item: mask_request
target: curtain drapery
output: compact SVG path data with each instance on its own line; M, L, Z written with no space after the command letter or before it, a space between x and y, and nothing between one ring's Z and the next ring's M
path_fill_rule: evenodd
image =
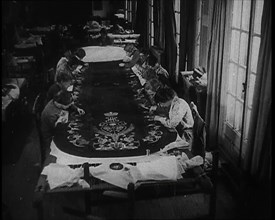
M197 5L196 0L181 0L181 14L186 15L181 18L181 39L183 43L181 45L181 52L180 50L181 56L181 62L184 62L184 66L183 64L182 66L184 70L192 70L194 67L195 69L194 62L195 47L196 31L196 3ZM185 62L188 62L187 63L187 69L186 68Z
M257 72L254 91L253 102L248 138L247 150L246 150L244 158L244 169L248 175L260 182L264 182L267 180L271 180L271 147L272 143L271 126L271 101L272 97L271 92L271 76L272 72L271 61L272 56L271 51L272 46L271 39L271 33L272 29L271 24L271 1L265 0L264 3L261 27L261 42L259 52L259 56L257 68Z
M155 1L154 2L153 9L154 31L154 45L163 50L164 50L165 46L165 40L164 23L163 19L164 19L162 15L163 15L163 1L157 0Z
M132 0L132 29L136 28L135 27L136 21L137 7L137 0Z
M216 148L218 144L218 140L219 122L220 118L219 116L220 112L221 100L221 85L223 74L223 72L224 46L225 39L227 34L225 30L227 17L226 12L226 7L227 1L214 0L214 4L211 28L210 41L208 53L207 68L208 76L207 95L206 114L205 118L207 131L207 150L212 150Z
M149 47L148 38L148 0L138 0L137 3L136 15L136 19L134 27L135 32L140 34L139 41L138 39L139 45L140 47L147 48Z
M164 61L164 65L163 65L168 72L170 76L171 83L175 85L177 84L177 73L175 72L176 66L177 53L176 34L176 25L174 11L174 1L163 1L164 9L164 18L165 30L164 28L165 34L165 40Z

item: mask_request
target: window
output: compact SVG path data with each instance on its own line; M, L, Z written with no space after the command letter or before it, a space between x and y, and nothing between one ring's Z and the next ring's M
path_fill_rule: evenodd
M125 9L126 7L125 13L125 17L127 21L132 22L133 15L132 0L126 0L125 5L126 6Z
M230 29L230 43L229 50L230 50L227 68L228 80L226 92L226 106L225 104L226 111L224 127L225 129L225 136L227 140L229 148L230 148L239 153L240 159L246 147L248 131L252 106L252 99L254 91L255 81L257 70L257 66L258 56L261 38L261 20L264 1L260 0L253 1L247 0L234 0L232 10L232 19ZM239 148L243 145L243 149ZM241 141L243 142L241 146Z
M176 35L177 51L177 57L176 68L176 72L180 71L179 70L179 56L180 40L180 0L175 0L174 9L175 14L176 28Z
M155 0L149 0L149 45L152 46L154 45L154 23L153 8L153 1Z

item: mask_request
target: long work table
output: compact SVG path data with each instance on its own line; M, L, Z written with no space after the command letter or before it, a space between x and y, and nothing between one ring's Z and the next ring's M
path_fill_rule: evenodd
M45 172L40 174L36 195L43 196L34 201L38 208L40 218L43 218L43 199L45 194L58 193L65 193L79 191L85 192L85 203L86 207L85 211L87 215L91 214L91 202L88 192L101 192L113 190L127 193L126 194L132 205L134 200L140 196L146 194L141 193L143 189L150 187L172 186L175 192L193 193L204 192L214 196L214 186L210 179L205 174L203 170L200 166L188 170L179 181L146 181L138 186L130 182L124 189L117 184L115 180L108 181L109 179L119 178L121 168L127 164L134 166L140 162L152 161L161 157L160 150L170 143L176 140L177 134L174 130L169 130L157 122L153 120L153 115L149 112L148 108L151 104L144 91L137 76L132 70L119 67L119 63L123 60L110 58L109 53L109 60L100 59L100 63L92 54L89 59L89 52L93 53L93 47L85 48L87 56L82 59L89 63L89 67L78 76L74 88L74 94L77 98L75 104L84 109L86 113L84 115L80 115L70 112L68 122L64 124L60 123L56 126L54 136L51 145L51 151L46 161L44 170L51 164L59 164L67 166L73 169L83 168L84 172L83 179L88 183L84 186L77 183L70 186L64 186L53 188L50 187ZM91 173L91 167L107 167L105 171L111 173L107 178L99 178ZM212 203L210 212L213 214L215 205L212 198ZM192 158L191 153L187 150L184 151L188 157ZM100 53L101 47L94 47L95 51ZM122 50L115 47L109 47L109 50ZM129 216L133 216L133 209L130 208ZM147 197L151 194L146 193ZM175 194L169 194L170 197ZM101 49L106 50L106 47Z

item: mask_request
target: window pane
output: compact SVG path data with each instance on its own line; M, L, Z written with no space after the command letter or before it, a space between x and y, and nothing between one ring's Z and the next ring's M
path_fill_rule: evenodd
M249 125L250 123L251 109L247 109L246 115L247 113L246 118L246 120L244 134L244 139L247 139L248 137Z
M180 0L175 0L175 11L180 11Z
M180 35L178 34L176 34L176 38L177 48L179 46L180 40Z
M243 3L242 19L242 29L244 30L248 30L249 28L250 14L251 0L245 0Z
M237 98L241 99L242 101L244 98L243 88L243 84L245 81L245 69L241 67L240 67L238 71L238 75L237 79L239 80L236 81L237 87Z
M262 0L257 0L256 2L255 15L254 28L254 32L258 34L262 33L261 32L261 22L263 7L264 1Z
M240 28L241 17L242 1L236 0L234 1L233 12L233 17L232 26L238 28Z
M256 75L252 74L250 74L249 84L248 91L248 106L251 107L252 107L253 96L254 92L255 82Z
M241 33L241 37L240 50L240 61L239 63L244 66L246 66L247 61L247 57L248 41L248 34L246 33Z
M234 123L234 115L235 103L235 99L229 94L228 93L227 100L227 114L226 119L229 124L233 127Z
M179 33L180 33L180 14L179 13L175 13L176 27L176 32Z
M151 37L151 46L155 45L154 44L154 39L155 38Z
M151 26L151 36L154 36L154 23L152 21Z
M228 71L229 77L229 81L228 79L229 85L228 90L231 94L235 95L236 93L236 87L237 71L237 66L235 64L231 63L230 62L229 69L229 73Z
M234 127L236 130L240 132L241 130L242 121L243 107L243 103L241 103L241 102L237 100L236 102L235 115Z
M180 71L179 70L179 56L177 55L176 69L176 72Z
M230 57L234 62L238 63L239 45L239 41L240 35L239 31L233 30L232 31L231 46Z
M251 71L255 73L257 72L257 66L258 56L260 44L260 38L255 36L254 35L252 44L251 63Z

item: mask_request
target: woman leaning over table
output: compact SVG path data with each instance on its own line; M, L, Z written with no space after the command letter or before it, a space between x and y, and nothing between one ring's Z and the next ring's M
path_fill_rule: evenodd
M41 117L41 128L42 136L41 157L42 163L45 159L45 156L49 150L52 139L54 135L55 128L58 123L66 123L68 120L68 116L69 112L74 111L79 112L77 113L81 115L86 114L84 110L74 105L73 99L71 95L68 91L64 90L61 90L54 95L53 99L50 100L42 112Z
M155 121L159 121L166 127L170 129L176 129L178 133L181 138L189 143L189 148L191 149L193 138L193 134L192 130L194 123L194 121L191 110L187 102L183 99L178 97L175 91L169 87L165 87L157 90L155 96L155 100L158 106L152 106L149 111L155 111L156 115L154 118Z

